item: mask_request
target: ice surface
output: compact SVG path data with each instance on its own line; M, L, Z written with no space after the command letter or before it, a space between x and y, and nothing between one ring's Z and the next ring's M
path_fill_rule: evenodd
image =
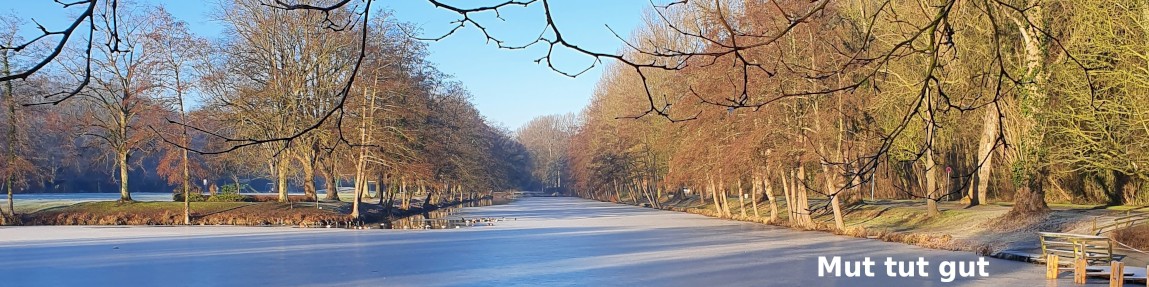
M508 205L464 209L463 217L506 217L510 220L487 226L447 230L353 230L235 227L0 227L0 286L470 286L1026 286L1056 284L1071 286L1069 279L1046 282L1043 266L988 258L990 277L958 279L951 283L940 283L937 265L943 260L977 260L976 254L925 249L902 244L835 236L819 232L803 232L679 213L568 198L527 198ZM879 262L876 278L818 278L818 256L840 256L848 260L859 260L867 256L878 262L887 257L908 261L923 257L932 262L927 278L887 278Z

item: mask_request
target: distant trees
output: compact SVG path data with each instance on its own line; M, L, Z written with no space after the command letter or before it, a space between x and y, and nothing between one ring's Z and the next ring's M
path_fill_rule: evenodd
M97 1L81 1L70 6L89 6L98 18L86 13L77 21L99 26L90 42L86 39L64 46L64 57L50 57L43 68L27 69L25 63L2 74L5 84L38 83L28 91L42 96L18 98L4 94L4 109L38 111L37 104L60 103L24 121L14 122L18 127L4 131L18 132L40 125L45 133L28 141L50 140L59 142L60 149L43 152L26 166L49 170L42 183L52 189L62 181L76 179L69 170L99 166L90 158L96 146L105 149L116 171L123 201L131 201L128 177L135 165L155 171L186 196L197 186L193 176L239 184L249 177L271 177L280 200L286 202L289 186L300 187L312 200L320 195L316 180L322 178L328 200L339 200L337 187L341 181L354 180L354 215L358 216L359 199L374 194L387 209L401 199L407 209L418 189L426 206L470 199L489 192L528 184L528 154L505 129L491 125L472 105L467 90L427 62L426 44L407 36L415 28L383 15L356 21L362 10L349 6L324 10L269 6L259 0L236 0L221 3L219 16L229 25L228 37L215 43L198 37L161 8L135 4L97 5ZM27 57L17 41L0 47L4 54ZM78 83L82 91L53 94L48 91ZM72 131L68 122L93 122ZM5 163L6 176L16 164ZM186 205L185 219L190 219L190 205ZM54 178L59 173L67 174L65 179ZM144 153L160 149L161 154Z
M532 176L541 181L536 188L540 191L552 191L566 193L567 187L570 183L569 164L569 153L571 140L577 124L577 117L573 114L543 116L533 119L517 130L515 134L515 140L522 144L532 155Z

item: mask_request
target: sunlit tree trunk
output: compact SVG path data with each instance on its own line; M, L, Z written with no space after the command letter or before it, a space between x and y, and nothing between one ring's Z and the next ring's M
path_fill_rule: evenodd
M797 175L793 182L795 185L793 189L795 193L796 202L795 202L799 225L804 227L808 227L811 225L812 221L809 210L808 201L808 194L805 188L805 184L806 174L804 166L800 164L797 171Z
M979 140L978 153L976 159L979 166L976 175L976 179L972 181L974 185L969 189L971 193L969 196L970 202L970 206L974 206L982 204L988 204L987 197L988 186L993 166L994 150L1000 134L1000 114L996 107L986 107L986 112L983 118L983 126L981 135Z
M743 196L742 183L741 179L736 180L735 192L736 196L738 196L740 205L740 215L743 219L747 216L746 211L745 197Z
M770 207L770 221L772 222L778 220L778 210L776 197L773 192L773 186L769 169L765 170L765 176L762 182L765 193L769 201Z
M708 182L707 189L711 195L715 210L717 216L722 218L723 214L719 197L718 192L713 179L708 175Z
M754 218L760 218L758 203L759 194L763 191L761 174L756 171L752 179L751 186L752 186L751 197L752 195L751 202L753 206L753 212Z
M129 151L126 149L120 149L117 153L117 163L119 168L120 186L120 194L121 196L120 201L124 202L128 202L132 201L132 199L128 189L128 159ZM121 133L126 133L126 126L121 129Z
M402 177L399 188L402 195L402 201L401 208L406 211L406 210L410 210L410 206L411 194L408 190L408 186L407 184L406 177Z
M927 142L924 153L925 175L925 189L927 216L932 217L939 215L940 212L937 204L938 198L937 167L934 158L934 152L935 122L933 116L933 99L930 92L927 88L923 103L925 107L926 140Z
M305 154L299 158L303 174L303 182L302 182L306 198L310 200L314 200L318 198L317 193L317 189L315 183L315 164L313 155L310 156Z
M289 161L284 154L276 155L275 162L276 174L277 178L276 183L276 187L278 194L278 202L285 203L289 201L288 194L288 186L287 182L289 170L288 165Z
M338 183L339 179L336 168L336 165L333 157L322 161L322 164L326 193L324 200L339 201L338 188Z
M787 213L787 219L790 224L796 224L797 221L796 214L795 204L796 200L793 193L792 189L793 189L788 178L792 177L791 176L791 172L784 169L780 177L781 181L784 195L786 201Z
M844 230L844 221L841 206L841 201L840 197L845 193L842 190L843 186L839 185L838 174L827 164L823 164L822 167L823 175L825 179L825 192L829 195L830 205L832 210L835 226L839 230Z
M730 209L729 200L729 194L728 190L724 186L725 181L721 177L718 181L718 194L721 196L722 216L726 218L731 218L732 216Z
M182 189L184 204L184 225L191 225L190 216L190 173L189 150L185 148L181 150ZM182 82L179 76L179 71L176 69L175 74L177 86L177 102L182 123L188 123L187 114L184 104L184 100ZM186 125L181 125L181 143L186 147L190 147L190 140Z

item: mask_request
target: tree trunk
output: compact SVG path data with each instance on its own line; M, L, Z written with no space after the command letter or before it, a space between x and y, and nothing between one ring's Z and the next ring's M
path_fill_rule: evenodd
M758 196L762 191L763 189L761 185L761 175L756 172L753 177L751 184L752 188L751 195L751 203L753 206L753 212L754 218L760 218L758 203Z
M184 204L184 225L191 225L190 218L190 183L189 158L189 151L186 149L182 149L182 170L183 184L182 184ZM183 136L183 143L186 147L188 143L187 138L186 127L184 127L185 130ZM184 122L186 122L185 118Z
M388 188L388 197L387 201L384 206L384 216L391 216L394 205L395 196L399 188L397 182L393 182Z
M840 198L844 191L844 187L838 183L838 174L833 171L828 164L823 163L822 167L825 183L826 194L828 195L835 223L835 227L839 230L844 230L844 220L841 208Z
M386 177L382 171L378 174L376 191L379 201L379 205L384 205L384 190L390 190L390 186L385 186L384 182Z
M315 161L308 158L309 156L304 156L300 157L300 162L302 166L303 172L303 185L306 199L307 197L309 200L314 200L318 198L317 193L317 189L315 185Z
M974 185L970 190L972 194L969 196L970 202L970 206L974 206L982 204L988 204L987 197L988 186L993 166L994 150L1000 134L1000 115L998 111L995 107L987 107L985 115L983 117L983 130L979 142L977 158L979 167L976 173L976 180L972 181Z
M786 201L787 213L787 219L790 224L796 224L796 212L794 208L795 201L792 190L792 186L788 180L791 172L784 170L780 178L781 180L784 196Z
M937 203L938 199L937 192L936 167L933 158L931 148L927 148L925 156L926 171L925 186L926 192L927 212L927 216L932 217L936 216L940 214Z
M994 148L997 144L998 130L1000 130L1000 118L995 107L986 107L986 116L982 116L981 137L978 141L977 172L975 173L977 178L972 180L973 186L970 187L970 205L986 204L986 192L989 188L989 179L990 173L994 168Z
M765 193L769 201L770 207L770 221L772 222L778 220L778 214L777 201L773 191L772 181L770 179L770 173L768 169L765 173L765 177L762 182Z
M339 201L338 190L338 176L332 164L325 162L333 159L329 159L323 163L324 167L324 177L325 187L326 191L325 200L335 201Z
M933 116L933 99L929 90L926 90L923 104L925 105L926 145L924 153L925 161L925 193L927 205L927 217L934 217L940 214L937 204L938 198L937 192L938 188L937 179L937 167L934 158L934 149L933 149L935 133L935 124Z
M727 189L726 189L724 185L725 181L720 178L718 181L718 193L721 197L722 214L726 218L732 218L732 214L731 214L729 202L728 197L729 199L729 193Z
M715 187L714 180L708 177L708 186L707 188L712 198L716 214L715 216L720 217L724 216L722 211L721 206L717 192L717 188Z
M803 165L799 164L796 178L793 180L796 202L796 211L798 216L799 226L808 227L811 225L812 221L809 210L808 195L805 186L806 173Z
M276 157L276 177L277 175L276 187L278 194L278 202L285 203L289 201L288 194L288 187L287 183L288 173L288 162L287 157L281 154Z
M736 183L736 195L738 196L740 205L740 214L742 218L746 218L745 197L743 193L741 179L738 179Z
M128 152L125 148L117 153L117 162L119 166L120 188L120 194L121 196L120 201L125 202L129 202L133 201L130 195L128 188Z
M353 219L359 219L360 215L360 210L359 208L361 200L361 193L357 190L352 193L353 195L352 210L350 214Z
M618 203L622 202L622 199L621 194L619 190L620 188L617 182L617 179L613 180L612 181L612 187L615 194L614 198L611 202Z

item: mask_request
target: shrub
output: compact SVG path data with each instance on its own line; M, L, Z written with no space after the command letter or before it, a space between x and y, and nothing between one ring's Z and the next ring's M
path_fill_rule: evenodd
M227 184L220 187L219 192L219 193L223 194L232 193L239 194L243 190L247 188L247 185L243 184L240 184L234 183L232 184Z
M221 193L210 197L206 200L209 202L241 202L246 201L246 197L242 195L235 193Z
M252 195L247 197L250 201L255 202L278 202L279 198L277 194L270 195ZM310 202L315 200L314 197L307 196L303 195L289 195L288 200L292 202Z
M1117 241L1139 249L1145 249L1149 248L1149 225L1142 224L1118 229L1114 231L1112 238Z
M205 196L201 193L199 189L195 188L189 189L189 201L194 202L201 202L206 200ZM178 202L182 202L184 201L182 188L178 188L173 191L173 201Z
M238 202L247 201L245 196L238 193L245 186L238 184L229 184L223 186L218 194L210 197L207 201L212 202Z

